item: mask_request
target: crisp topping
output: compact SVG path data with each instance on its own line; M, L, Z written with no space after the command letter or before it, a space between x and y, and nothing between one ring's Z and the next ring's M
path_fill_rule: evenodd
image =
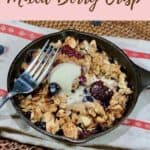
M128 85L128 82L126 78L127 75L121 71L121 67L117 61L109 61L111 60L108 56L105 51L99 48L95 40L87 41L86 39L82 40L76 39L73 37L69 36L63 41L59 40L51 43L55 48L62 48L62 50L59 54L53 67L48 77L43 82L37 90L30 94L26 96L19 96L20 102L20 107L22 110L24 115L33 123L40 128L52 134L62 135L73 139L84 138L93 134L97 132L101 132L106 129L112 127L116 119L120 119L123 115L125 111L127 102L132 91ZM30 55L27 62L23 62L22 67L23 70L27 68L29 64L29 58L34 58L35 56ZM32 52L32 54L36 54Z

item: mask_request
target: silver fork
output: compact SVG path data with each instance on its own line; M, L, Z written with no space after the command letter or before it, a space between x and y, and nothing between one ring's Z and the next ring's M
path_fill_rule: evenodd
M41 50L39 54L37 55L33 61L25 71L14 81L14 85L12 91L11 91L5 96L0 99L0 108L10 99L14 96L20 94L25 94L30 93L35 90L47 75L51 67L54 62L59 51L59 49L56 49L52 47L49 43L49 39L44 45Z

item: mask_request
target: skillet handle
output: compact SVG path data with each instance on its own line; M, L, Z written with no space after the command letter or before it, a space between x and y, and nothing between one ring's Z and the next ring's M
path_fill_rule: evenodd
M137 72L137 74L139 77L141 84L140 82L141 86L141 88L140 86L141 90L146 89L144 88L150 89L150 72L134 64L135 68Z

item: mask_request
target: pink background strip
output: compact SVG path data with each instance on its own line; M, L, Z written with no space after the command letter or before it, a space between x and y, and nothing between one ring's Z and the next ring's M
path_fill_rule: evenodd
M132 11L131 12L130 6L125 6L125 3L134 1L138 1L136 0L122 0L121 4L116 4L118 0L102 0L98 0L94 11L92 12L89 11L89 7L90 7L92 3L87 4L83 4L77 5L78 0L74 0L77 2L71 5L70 0L68 0L68 3L62 6L58 6L58 0L51 0L50 4L49 5L39 4L28 4L30 5L25 4L30 0L25 0L28 1L22 0L24 6L22 8L18 7L17 3L20 0L16 0L17 2L15 3L11 2L10 4L7 4L7 0L1 0L0 3L0 19L6 19L4 20L13 19L17 20L30 19L51 20L92 20L96 19L107 20L149 20L150 18L150 12L149 14L150 6L150 1L148 0L140 0L139 3L135 4ZM106 4L106 1L110 2L114 1L114 3L110 6ZM62 2L66 0L61 0ZM12 1L14 0L9 0Z

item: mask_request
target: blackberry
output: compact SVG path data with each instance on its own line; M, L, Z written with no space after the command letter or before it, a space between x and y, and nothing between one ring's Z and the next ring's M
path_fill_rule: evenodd
M82 55L77 51L69 46L70 45L66 45L62 47L61 52L63 54L65 54L70 57L75 57L79 59L83 58L83 55Z
M97 81L95 82L91 85L90 92L93 97L101 102L104 107L107 107L109 104L109 102L113 94L113 91L104 85L102 81Z

